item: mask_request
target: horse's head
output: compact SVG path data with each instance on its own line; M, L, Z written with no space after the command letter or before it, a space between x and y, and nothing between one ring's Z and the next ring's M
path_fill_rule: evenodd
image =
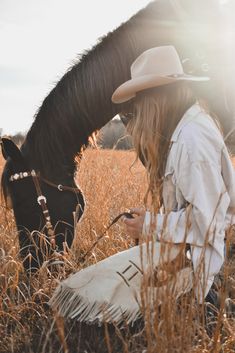
M76 187L73 180L68 180L69 187L64 189L62 185L58 186L44 180L36 173L38 187L35 185L34 174L20 149L16 146L12 140L6 138L2 138L1 143L3 157L7 160L2 175L2 181L1 183L4 197L8 206L10 205L13 209L17 227L19 232L20 254L24 261L24 266L26 269L33 268L38 268L42 263L45 250L50 252L50 239L46 225L49 216L52 224L58 250L63 250L64 242L71 246L74 234L74 211L78 211L77 218L79 219L82 214L84 206L84 200L81 192ZM48 214L45 214L45 210L40 203L40 193L45 201ZM40 246L44 243L44 249Z
M7 138L2 138L1 141L2 152L3 156L6 161L2 176L2 188L5 199L8 207L12 208L16 211L20 207L22 212L26 211L32 207L32 201L35 195L35 191L31 178L20 178L20 173L28 171L27 163L22 154L19 148L15 145L13 141ZM25 207L21 208L22 204Z

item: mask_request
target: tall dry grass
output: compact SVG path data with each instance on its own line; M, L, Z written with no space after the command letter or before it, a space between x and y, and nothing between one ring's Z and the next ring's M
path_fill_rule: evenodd
M120 221L110 228L87 256L85 262L81 263L79 259L92 247L98 237L102 235L109 224L118 214L133 206L141 205L146 188L145 171L141 164L137 163L130 169L135 157L133 153L128 152L97 150L87 150L81 163L77 179L86 196L86 210L76 230L76 234L72 249L62 256L57 254L52 261L45 261L39 272L30 278L25 277L18 254L19 250L15 225L12 213L7 213L2 202L0 210L0 290L0 353L11 352L47 353L68 352L94 352L98 353L113 352L137 353L142 352L235 352L235 319L223 310L219 313L219 319L212 334L205 327L204 316L199 307L190 297L183 297L180 303L173 300L167 300L155 317L147 317L145 326L141 321L138 327L130 328L123 330L113 327L90 327L69 321L65 322L53 314L47 304L49 299L59 280L66 278L69 274L127 248L132 247L132 242L125 233L123 225ZM235 267L232 259L223 269L227 274L229 286L225 291L235 300ZM1 159L1 169L3 165L3 159Z

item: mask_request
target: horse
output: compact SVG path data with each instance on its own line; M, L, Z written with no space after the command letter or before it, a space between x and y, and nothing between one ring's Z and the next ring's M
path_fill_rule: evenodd
M130 78L130 65L143 51L149 48L162 45L174 45L180 56L185 72L190 74L210 76L211 80L194 87L198 96L206 102L209 111L218 118L228 146L233 138L235 109L234 70L233 58L234 50L232 9L223 10L219 2L212 0L156 0L151 2L116 29L100 39L89 51L85 51L56 84L35 114L34 120L20 149L7 139L2 139L2 148L6 163L3 171L1 184L5 198L11 200L19 236L20 252L26 271L31 267L37 268L41 266L43 258L40 242L40 234L44 231L49 248L53 246L59 251L63 251L65 243L70 247L73 241L75 224L73 214L77 212L76 220L80 219L84 210L85 202L82 192L75 182L77 168L76 157L89 143L90 136L118 114L129 114L131 110L131 102L116 105L111 102L112 93L122 83ZM224 8L234 5L229 2ZM33 239L31 234L37 234Z

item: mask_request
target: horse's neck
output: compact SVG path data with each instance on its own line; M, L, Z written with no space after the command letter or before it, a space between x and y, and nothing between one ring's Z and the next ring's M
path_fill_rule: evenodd
M45 174L58 175L63 171L67 174L73 174L75 170L74 156L81 151L82 146L87 143L89 134L105 125L118 111L126 109L128 105L114 105L111 101L112 92L122 83L130 78L130 65L140 53L151 47L168 44L175 45L183 60L191 50L193 56L198 44L193 35L194 26L189 27L187 35L190 40L185 39L186 31L180 17L183 13L177 5L183 7L188 17L194 20L188 4L188 0L159 0L151 3L125 23L104 38L86 54L81 57L80 61L69 70L45 99L28 134L27 139L31 146L29 153L31 163L39 167ZM205 16L201 16L200 21L205 21Z
M53 156L46 155L46 151L38 149L37 150L35 145L31 143L29 144L26 137L26 139L24 143L21 148L23 154L27 162L28 168L30 170L34 169L35 171L40 173L40 175L51 182L59 184L64 183L69 185L73 185L77 166L77 164L72 156L68 156L66 166L61 162L59 158L57 159L57 163L54 163L53 168L51 168L50 164L53 159ZM41 157L45 152L44 160L42 161Z

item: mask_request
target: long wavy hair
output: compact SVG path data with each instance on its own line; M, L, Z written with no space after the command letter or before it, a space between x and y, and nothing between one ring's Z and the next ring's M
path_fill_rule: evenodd
M146 168L148 180L148 188L145 197L145 205L150 201L154 211L158 212L159 208L163 205L162 198L162 187L168 152L170 145L171 137L178 123L188 108L196 102L196 98L192 90L188 84L181 82L146 90L138 93L133 101L132 110L133 117L129 121L127 125L127 131L132 137L137 156L142 161Z

